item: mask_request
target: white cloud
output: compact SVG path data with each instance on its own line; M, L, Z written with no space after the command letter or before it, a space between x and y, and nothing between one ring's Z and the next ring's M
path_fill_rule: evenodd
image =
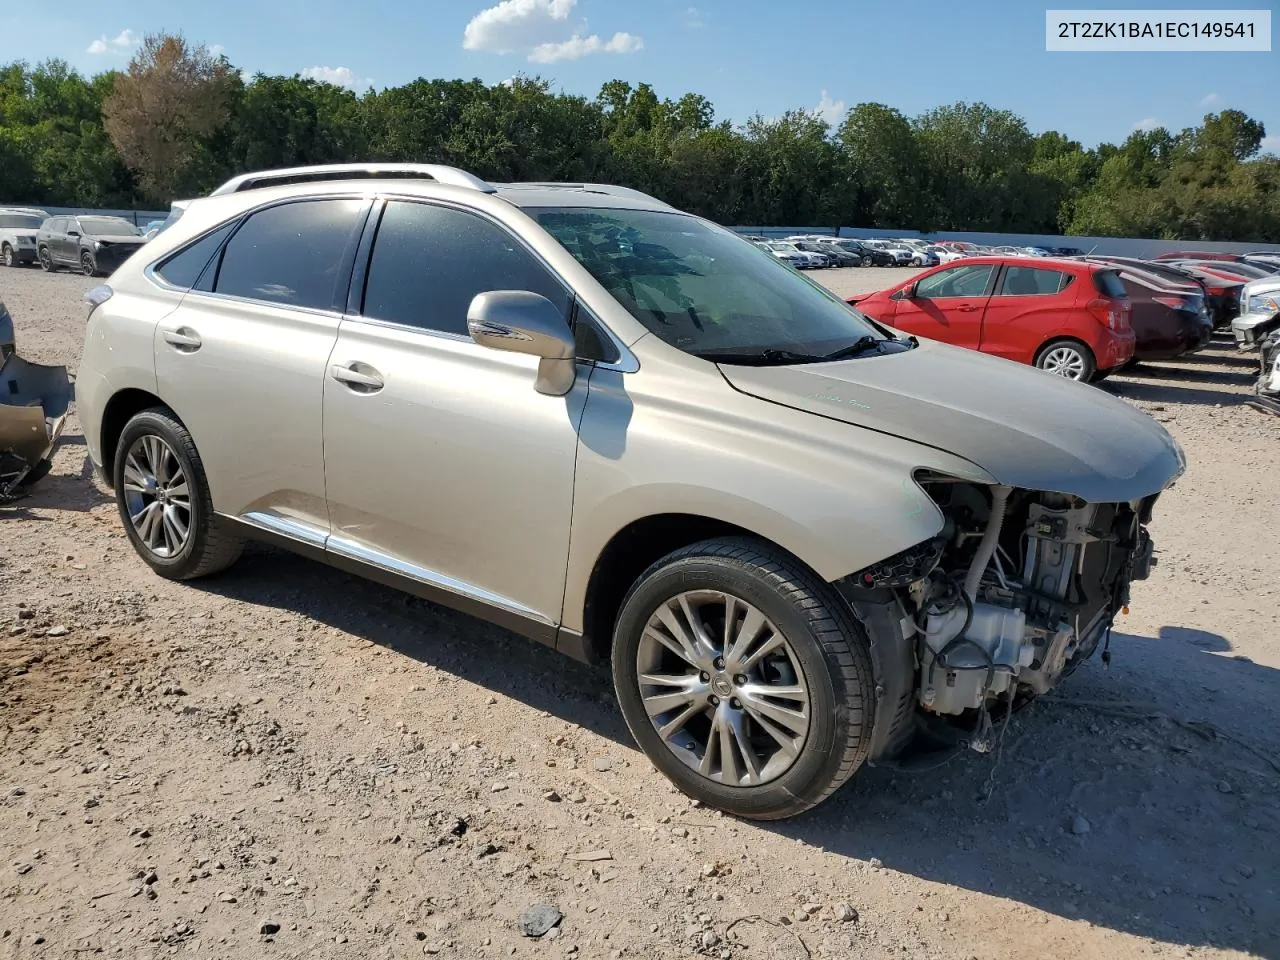
M625 32L618 32L606 41L596 34L587 34L585 21L575 25L569 21L577 0L502 0L498 5L484 9L473 17L464 30L463 49L504 55L521 52L533 63L550 63L603 53L622 54L635 52L644 46L641 38Z
M505 54L524 50L554 41L567 33L568 19L577 0L503 0L495 6L483 10L474 16L464 30L463 49Z
M691 29L699 29L705 26L707 22L707 17L706 13L695 6L691 6L686 9L684 16L685 25Z
M225 47L221 44L213 44L208 47L208 51L211 56L216 58L222 56L225 52Z
M1162 126L1161 122L1156 117L1147 117L1134 124L1133 129L1139 131L1148 132Z
M842 100L833 100L824 88L821 92L820 102L810 111L817 117L824 120L832 126L836 126L842 122L847 112L846 102Z
M617 32L609 41L602 41L598 35L583 37L576 35L563 42L538 44L530 53L528 58L531 62L542 63L551 63L563 60L574 60L599 52L621 54L636 52L644 47L642 39L626 32Z
M1203 107L1207 107L1220 101L1220 97L1218 93L1212 92L1203 97L1200 101L1200 105Z
M348 67L311 66L300 72L303 77L349 89L358 92L366 90L374 84L372 78L358 76Z
M91 54L104 54L109 53L119 55L125 55L140 43L140 37L131 29L125 28L114 39L108 39L105 34L90 43L86 51Z

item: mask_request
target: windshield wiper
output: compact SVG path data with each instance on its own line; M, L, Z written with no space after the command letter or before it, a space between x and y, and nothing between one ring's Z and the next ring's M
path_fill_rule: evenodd
M714 362L757 366L820 362L826 358L816 355L805 354L782 349L769 348L753 353L731 352L701 352L693 354L699 357Z
M821 357L823 361L833 361L852 358L872 351L881 352L882 345L889 344L898 345L908 349L918 346L918 341L913 337L902 339L891 337L882 338L871 335L865 335L850 345L839 349Z

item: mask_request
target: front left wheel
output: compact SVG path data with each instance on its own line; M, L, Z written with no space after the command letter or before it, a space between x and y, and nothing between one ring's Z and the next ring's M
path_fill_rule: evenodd
M18 263L16 255L11 245L5 242L0 250L0 259L6 267L17 267Z
M231 565L239 557L244 541L229 531L214 513L203 465L189 432L168 408L158 407L139 412L127 423L117 443L113 474L117 505L126 533L138 554L157 573L171 580L187 580L215 573Z
M93 255L90 252L86 251L81 254L81 270L83 275L91 277L97 275L98 271L96 265Z
M822 802L856 771L870 750L874 708L869 639L848 606L831 587L789 555L769 545L742 537L708 540L670 554L650 567L630 590L616 623L612 660L615 689L628 726L650 761L682 791L707 805L744 818L768 820L794 816Z

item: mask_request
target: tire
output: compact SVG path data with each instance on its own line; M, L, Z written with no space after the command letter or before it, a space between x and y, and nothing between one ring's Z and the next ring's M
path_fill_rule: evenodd
M1079 382L1090 382L1096 372L1096 362L1092 351L1082 342L1068 338L1060 338L1047 342L1037 354L1034 362L1035 366L1049 373Z
M89 277L97 276L98 272L95 261L92 254L85 250L81 255L80 262L82 274Z
M120 437L113 466L113 482L119 514L129 540L142 559L158 574L170 580L189 580L218 572L233 564L243 550L244 540L232 534L214 513L201 458L188 431L167 407L154 407L138 413L126 425ZM185 479L186 495L184 509L173 485L163 495L139 493L145 486L136 482L140 476L156 482L155 490L175 478L174 461ZM156 514L149 543L132 518L132 514L140 515L145 508ZM158 541L165 547L173 541L171 530L180 531L184 512L187 534L180 544L167 551L155 548ZM153 458L155 440L160 441L167 451ZM178 523L171 528L169 508L174 508Z
M40 461L19 481L18 486L20 488L30 487L48 475L52 468L52 460L47 458Z
M619 703L633 736L655 766L686 794L711 807L748 819L771 820L794 816L822 802L851 777L869 755L875 709L869 638L842 597L788 553L747 537L705 540L656 561L634 584L623 602L614 633L612 672ZM677 632L661 624L689 625L688 609L715 640L716 649L701 648L692 660L658 639L660 631L673 638ZM740 626L752 617L759 629L736 676L734 658L714 657L727 652L720 632L729 608ZM787 720L770 721L783 736L771 735L759 720L786 714ZM780 636L781 644L759 660L759 649ZM641 678L657 675L681 683L641 683ZM665 740L657 725L678 723ZM793 754L780 746L784 739L794 748ZM718 733L713 721L726 720ZM728 745L728 763L720 744Z
M869 267L873 265L873 260L869 257L862 257L860 265L863 267Z
M6 267L14 268L18 266L18 261L10 244L6 243L0 249L0 259Z
M42 247L38 249L38 258L42 269L46 272L54 272L55 268L51 253L47 247Z

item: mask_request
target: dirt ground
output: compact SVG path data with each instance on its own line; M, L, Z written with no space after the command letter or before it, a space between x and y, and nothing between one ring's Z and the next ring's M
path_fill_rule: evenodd
M588 669L495 628L281 552L255 547L225 576L184 586L157 579L132 553L107 493L92 481L78 424L72 421L52 472L28 499L0 509L0 958L69 957L368 958L448 957L1005 958L1280 957L1280 641L1276 638L1280 528L1275 483L1280 421L1243 405L1254 363L1223 341L1201 356L1109 380L1105 387L1160 419L1185 447L1190 469L1160 504L1152 527L1160 563L1117 628L1110 671L1094 658L1059 691L1015 717L995 755L941 755L902 769L865 769L824 806L792 822L758 826L694 807L658 776L630 741L603 669ZM87 278L0 268L0 294L17 321L20 352L36 361L78 364ZM816 274L841 292L885 286L902 271L859 269ZM534 904L553 904L564 916L551 938L522 937L518 917Z

